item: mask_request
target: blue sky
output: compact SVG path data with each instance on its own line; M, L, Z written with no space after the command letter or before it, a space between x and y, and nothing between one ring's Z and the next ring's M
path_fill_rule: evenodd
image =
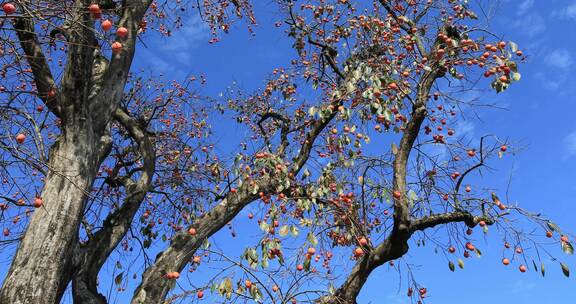
M515 41L529 57L528 63L521 66L522 80L500 95L488 93L477 96L484 102L495 102L504 109L479 109L480 121L471 119L460 122L459 131L475 138L490 133L521 143L524 148L520 153L499 163L490 183L505 188L512 173L509 197L526 209L545 214L567 231L576 231L574 216L576 212L576 102L576 78L573 73L576 62L576 1L562 0L503 0L491 23L493 29L507 40ZM155 73L163 72L168 79L181 79L189 75L203 73L209 79L202 93L207 95L220 93L234 82L249 91L261 86L263 78L277 67L287 66L294 55L284 33L272 25L281 18L275 13L275 5L267 1L254 1L259 26L255 28L256 35L252 36L242 24L234 25L230 34L222 36L221 42L208 45L209 33L197 17L190 16L182 29L167 39L153 37L145 42L149 48L139 47L134 72L139 68L153 69ZM431 248L413 247L406 260L415 266L415 275L419 283L427 287L430 296L427 303L466 303L470 304L499 303L566 303L572 296L575 275L568 279L563 276L558 265L551 262L547 264L546 279L533 271L521 274L515 266L501 266L502 250L500 242L485 242L477 231L476 239L484 254L481 258L467 258L464 270L449 271L444 256L434 254ZM384 266L373 273L360 295L359 303L382 303L399 304L410 303L405 294L406 287L396 271ZM228 230L224 229L214 237L214 243L232 255L237 254L243 242L251 241L256 232L242 227L246 220L242 218L234 224L240 235L231 243ZM226 147L235 148L234 142L246 134L233 122L215 125L216 132ZM574 258L565 256L556 248L551 249L572 268L576 269ZM117 303L126 303L132 294L132 289L118 295ZM6 263L0 265L0 275L5 275ZM109 276L102 276L103 286L107 286ZM193 281L195 276L202 277L201 272L189 276ZM110 271L113 267L108 265L104 271ZM63 302L71 302L68 296Z
M502 110L493 109L479 110L481 121L469 119L460 123L460 132L475 137L490 133L521 143L524 149L512 158L499 163L490 183L504 190L511 175L510 198L527 209L546 214L567 231L576 231L574 219L576 191L576 120L574 116L576 108L576 79L573 75L576 57L576 1L559 0L545 1L527 0L519 1L503 0L491 23L491 28L505 39L515 41L530 58L521 68L523 79L503 94L483 94L479 96L483 102L495 102ZM191 72L202 71L207 75L208 83L205 93L217 93L235 81L248 90L261 86L261 79L275 67L284 66L293 56L284 35L271 25L278 19L272 5L264 1L256 4L256 15L260 25L256 29L256 36L251 37L241 25L237 26L216 45L208 45L206 33L198 29L198 20L193 18L183 31L168 39L165 47L170 55L154 51L155 55L141 50L138 55L158 59L157 67L177 77ZM430 296L428 303L459 303L464 301L471 304L496 303L562 303L571 297L569 293L573 288L574 278L565 279L556 263L547 263L547 277L543 278L532 270L522 275L517 269L517 264L507 267L501 266L502 250L501 242L484 242L480 234L475 237L484 254L481 258L467 258L464 270L449 271L444 258L433 253L431 248L422 249L414 247L406 259L416 267L415 275L420 283L428 288ZM386 266L375 271L360 295L359 303L387 303L398 304L409 303L397 272ZM574 259L561 254L557 248L552 248L558 256L574 268ZM214 239L226 238L229 232L221 232ZM232 133L229 125L223 124L227 134ZM233 136L223 135L223 139L231 140Z
M576 79L573 75L576 57L576 1L561 0L551 1L526 0L520 1L503 1L492 23L496 33L503 34L505 39L517 42L530 57L527 64L521 66L523 79L503 94L496 97L490 95L482 96L483 100L493 99L507 110L495 110L483 111L480 115L482 122L472 121L466 123L468 130L477 136L492 132L502 137L521 142L526 148L503 166L499 166L492 184L506 185L506 180L512 171L511 198L527 209L546 214L565 229L573 232L576 226L572 216L576 210L574 203L576 195L576 122L573 115L576 104ZM428 249L417 249L410 252L410 261L423 266L416 273L417 279L431 291L430 303L564 303L572 301L570 293L574 285L574 278L565 279L557 264L551 263L546 267L548 272L545 279L533 271L522 274L514 267L504 267L499 263L502 257L501 242L482 242L482 237L477 237L484 254L480 259L468 259L464 270L448 271L446 262ZM366 285L360 297L360 303L408 303L404 295L405 287L398 293L398 274L383 267L375 272ZM558 254L560 258L574 268L574 258Z
M505 106L506 110L481 111L481 122L473 121L466 123L468 131L477 136L487 133L494 133L502 137L521 142L525 148L507 166L500 166L492 184L504 184L512 171L511 198L527 209L546 214L566 230L575 231L576 225L572 217L576 209L574 203L576 195L576 123L574 119L576 79L573 75L576 57L576 1L543 1L531 0L515 1L503 1L492 23L494 29L506 39L517 42L529 57L528 63L521 67L523 79L503 94L496 97L488 94L481 99L495 98L499 106ZM418 249L410 252L410 261L423 266L417 273L418 280L431 291L430 303L546 303L566 303L571 297L568 291L573 290L574 278L564 278L557 264L551 263L546 267L548 272L545 278L532 271L522 274L514 267L505 267L500 264L502 254L501 243L491 242L483 243L478 236L484 255L479 259L467 259L464 271L449 272L445 262L429 250ZM397 294L398 274L383 267L374 273L360 296L360 303L408 303L404 294L404 288ZM560 255L561 258L574 268L574 258Z

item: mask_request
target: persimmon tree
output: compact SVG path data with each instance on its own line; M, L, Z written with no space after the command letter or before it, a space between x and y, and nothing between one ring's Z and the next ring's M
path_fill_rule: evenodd
M525 57L513 42L502 41L478 20L475 4L451 0L407 0L356 2L346 0L276 1L282 19L276 24L294 42L292 66L274 68L261 90L248 93L231 87L223 97L202 97L197 91L205 84L202 74L178 82L130 70L138 42L152 33L169 36L183 24L183 12L195 11L209 26L214 44L236 18L244 18L250 31L256 21L249 1L235 0L178 2L130 1L16 1L3 4L2 41L1 159L3 246L18 245L12 263L1 289L0 303L58 303L70 282L75 303L107 303L110 299L99 292L99 274L105 264L138 264L119 273L112 279L121 291L128 276L138 281L131 303L162 303L180 299L199 300L207 288L231 301L353 303L373 269L397 260L397 268L412 243L430 243L447 252L449 270L464 264L448 254L482 254L470 236L475 226L498 228L507 245L517 252L504 258L504 265L521 259L520 271L526 271L528 255L540 257L540 235L525 233L512 219L518 218L542 227L542 237L556 237L566 253L574 251L566 235L550 221L501 199L477 176L489 173L487 163L509 155L514 146L492 135L470 141L456 134L456 123L475 107L461 94L484 85L500 93L520 78L518 65ZM260 212L248 215L263 233L255 245L247 247L241 257L231 257L211 247L209 239L252 203ZM231 117L251 134L235 151L218 152L209 122ZM187 266L192 271L201 266L203 256L214 257L214 265L222 265L222 270L204 285L175 288ZM428 292L411 276L408 296L421 302ZM333 265L334 256L350 257L354 266ZM442 233L426 234L431 227ZM314 264L323 259L321 270ZM561 263L565 275L569 267Z
M483 84L500 94L521 77L517 65L526 58L513 42L503 41L478 24L475 6L455 1L373 1L372 6L354 5L348 1L318 2L281 1L289 34L299 55L293 67L314 88L320 88L327 103L310 107L307 115L320 119L334 112L331 102L340 101L323 146L316 152L325 165L315 164L315 174L304 170L303 182L290 193L277 193L275 198L262 193L265 213L258 223L264 234L256 246L247 248L240 261L221 254L222 259L245 274L238 277L226 273L212 288L227 298L240 300L248 294L253 299L281 303L291 302L354 303L362 287L373 270L387 263L398 267L412 242L418 246L431 243L445 254L449 271L464 267L464 259L451 256L459 252L465 258L482 254L474 240L473 229L478 226L487 234L491 226L501 233L505 250L501 264L508 265L515 260L521 273L533 266L544 274L543 254L555 259L544 246L557 243L566 254L574 253L568 237L553 223L539 214L533 214L506 200L501 200L493 190L496 186L477 179L490 173L489 164L513 153L514 145L491 134L472 141L457 134L456 123L474 109L476 101L463 99L462 94ZM342 264L331 265L334 254L345 252L341 248L350 248L348 254L355 263L339 285L333 285L333 272L344 272ZM410 275L407 295L416 302L422 302L429 292ZM518 220L535 225L541 233L525 232ZM389 134L390 140L376 140L380 133ZM568 265L560 263L562 273L569 276ZM294 240L302 245L296 249L282 249L293 247ZM315 266L323 258L323 272ZM366 147L368 143L378 145L375 149ZM271 266L271 260L277 260L279 264ZM304 232L306 239L297 238Z
M171 99L131 100L132 96L142 96L142 83L136 75L130 91L125 91L138 39L150 28L164 35L171 34L167 24L178 28L182 21L174 12L195 8L184 3L154 3L150 1L126 1L119 3L112 1L17 1L3 3L2 30L2 112L5 131L2 136L4 189L3 217L10 211L16 219L26 214L26 227L21 235L16 229L4 228L4 235L17 242L18 248L3 284L0 301L13 303L58 302L73 276L74 296L80 302L103 301L96 291L97 272L130 228L135 214L153 185L154 175L169 173L156 169L156 161L167 149L185 145L178 137L168 134L153 135L147 128L157 119L169 125L170 120L179 120L174 124L191 123L186 126L173 128L192 138L202 138L202 122L195 123L190 111L168 113L170 104L186 91L178 85L171 88L176 97ZM214 34L221 28L226 30L229 15L251 15L250 8L245 1L221 1L216 3L204 2L200 8ZM92 204L99 192L93 192L94 181L98 180L105 163L110 171L104 182L114 188L123 187L121 194L113 195L105 215L102 211L102 203ZM182 162L171 161L172 171L176 176ZM34 212L23 208L33 206L37 208ZM84 232L88 240L79 239ZM87 229L80 231L81 223ZM22 182L23 176L31 178Z
M372 271L388 262L392 265L406 254L412 241L419 246L427 242L451 254L462 252L465 258L482 252L473 244L473 228L479 225L486 234L491 225L500 230L505 249L515 248L504 254L502 264L509 265L511 260L518 260L519 271L526 272L530 264L545 274L542 254L550 255L543 245L546 239L554 237L564 253L573 254L573 248L567 236L553 223L539 214L530 213L513 204L504 203L493 190L494 185L485 184L476 177L486 174L488 162L492 156L505 157L510 153L509 143L494 136L484 136L472 142L456 134L455 122L474 108L472 102L460 98L461 94L485 82L498 94L520 79L518 64L524 60L524 55L515 43L503 41L480 24L475 10L482 8L464 1L392 1L378 0L364 6L346 1L313 3L283 2L288 15L289 32L301 57L297 64L309 74L303 74L315 83L326 79L324 67L330 65L343 80L332 83L331 98L346 100L330 132L322 157L328 158L328 165L321 168L316 184L304 188L313 197L303 200L310 217L295 211L294 217L311 227L306 243L310 248L301 250L297 270L310 269L311 260L319 261L322 255L315 255L319 235L326 239L322 252L325 268L329 264L334 247L353 247L351 257L356 262L339 286L325 285L330 292L315 299L320 303L356 303L357 296ZM419 303L427 296L427 290L411 277L408 296ZM377 142L369 134L388 133L393 139L373 149L366 148L365 144ZM540 234L527 232L512 224L519 218L540 228ZM310 300L303 290L297 290L279 302L295 300L294 295ZM449 269L455 271L454 260L447 256ZM569 275L568 265L559 263L565 276ZM458 266L463 267L464 261L457 259ZM339 63L335 60L340 57L348 58ZM271 242L271 235L261 243ZM429 229L435 229L435 233L425 233Z

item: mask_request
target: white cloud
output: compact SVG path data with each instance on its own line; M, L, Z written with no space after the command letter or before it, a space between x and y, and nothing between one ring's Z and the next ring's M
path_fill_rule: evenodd
M193 15L195 16L186 21L183 27L175 30L173 36L167 38L162 42L164 46L164 51L168 52L176 59L182 63L187 64L191 60L192 54L192 50L196 48L201 41L207 40L209 31L209 29L206 24L202 21L198 15Z
M522 2L521 2L518 8L517 13L518 16L522 16L526 14L533 6L534 4L534 0L526 0Z
M195 15L184 22L184 25L178 29L173 29L171 37L151 37L150 44L158 47L154 47L154 49L142 48L138 51L143 55L138 57L143 61L143 65L148 68L152 68L155 72L164 73L170 72L175 78L185 77L190 70L190 67L194 65L194 61L197 60L194 56L194 51L203 41L207 41L210 31L206 24L202 21L198 15Z
M552 17L555 18L576 20L576 3L574 3L560 10L559 10L552 12Z
M573 63L573 59L571 54L568 50L564 49L556 49L546 56L544 60L546 64L552 67L558 68L561 69L568 69Z
M473 134L475 130L475 124L470 121L460 120L456 123L455 130L457 135L461 136L465 136L469 135L471 136L475 135Z
M558 90L561 86L561 85L566 79L564 76L564 74L552 75L546 73L540 72L536 72L534 75L535 79L539 80L539 83L546 89L552 91L558 91Z
M565 154L565 158L570 158L568 157L576 156L576 131L575 131L570 134L564 138L563 142L566 153Z
M528 15L521 17L523 18L518 18L514 25L517 28L524 34L530 37L532 37L542 33L546 30L546 23L544 19L541 15L537 14Z
M511 291L514 294L523 293L523 294L532 290L537 286L534 282L530 282L520 279L513 283Z
M545 56L543 58L543 63L549 67L534 74L534 76L542 85L545 89L556 92L558 94L565 94L568 92L572 91L573 83L571 80L571 68L575 62L571 52L563 48L559 48L550 52Z

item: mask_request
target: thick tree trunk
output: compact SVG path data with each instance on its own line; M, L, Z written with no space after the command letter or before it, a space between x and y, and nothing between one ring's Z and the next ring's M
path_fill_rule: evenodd
M319 304L357 304L356 299L362 287L374 268L370 266L369 258L364 258L358 263L354 267L347 279L342 286L340 286L332 296L326 296L321 298L316 302Z
M347 277L345 282L339 287L333 295L322 297L315 302L319 304L357 304L356 300L362 288L373 270L387 262L400 258L407 252L409 248L407 242L411 234L405 234L391 238L391 236L378 246L374 248L366 255L358 261Z
M40 17L30 13L25 3L20 3L22 7L22 16L14 19L14 27L26 59L30 65L39 94L52 113L62 120L62 134L51 149L48 170L42 195L44 206L36 210L21 241L0 292L0 303L18 304L23 303L58 303L74 272L79 272L82 257L78 254L78 230L85 206L86 199L89 194L100 164L108 153L111 143L105 131L122 95L135 50L138 25L152 0L134 1L124 1L119 26L125 26L129 31L128 37L122 40L123 48L121 53L112 57L112 64L108 66L105 59L95 47L98 41L94 29L94 20L85 10L90 1L77 1L66 16L66 21L63 26L68 46L66 60L59 87L55 82L35 31L34 20ZM79 287L94 290L95 280L88 279ZM57 89L54 97L44 97L51 89ZM67 22L74 25L68 29Z
M109 215L103 223L103 228L95 233L94 237L86 244L81 246L77 253L78 261L76 267L77 271L74 275L72 283L72 288L74 303L89 304L106 304L107 300L103 295L98 292L97 283L98 274L106 261L110 255L125 236L131 226L134 217L149 189L154 169L154 152L148 141L146 147L150 148L150 153L145 157L148 173L144 173L138 183L130 183L127 187L128 196L121 208Z
M191 236L184 231L177 234L172 241L168 249L158 254L153 265L146 269L142 276L141 284L136 288L131 304L155 304L162 303L170 290L171 281L164 277L167 272L176 271L180 272L190 260L204 241L222 228L230 221L246 206L258 198L245 183L236 193L229 192L227 196L220 203L194 222L193 226L197 232L196 236ZM299 152L289 170L291 175L296 176L307 161L316 139L338 112L334 111L313 124ZM275 192L281 181L273 177L257 182L259 190L265 193ZM288 145L288 140L284 132L281 146L278 151L283 151ZM341 104L336 102L335 109Z
M97 291L97 274L87 274L83 272L75 275L72 282L73 286L73 299L74 303L89 304L108 304L106 297Z
M59 303L73 271L72 260L74 249L78 242L78 230L83 212L85 201L90 191L102 157L99 140L85 123L76 123L63 128L62 133L50 151L49 168L42 194L43 206L35 211L30 220L29 226L23 236L0 293L0 303L22 304L45 303Z
M322 297L315 302L319 304L339 303L346 304L356 304L357 297L372 271L387 262L401 257L409 250L408 241L414 231L411 228L410 208L407 198L403 195L394 199L394 225L391 233L381 244L370 250L368 254L358 261L344 282L333 295ZM411 118L405 128L400 142L398 154L396 153L393 165L393 190L403 194L407 192L407 183L406 178L408 161L414 144L427 113L426 105L432 85L439 76L438 72L432 71L423 75L419 82L419 86L417 94L417 101L413 106ZM422 223L422 228L427 225Z
M181 272L185 266L204 242L208 238L218 231L234 218L243 208L259 197L244 190L232 195L225 199L217 206L196 221L193 226L197 229L197 234L193 237L185 233L181 233L176 235L168 249L158 255L154 264L147 269L142 276L142 281L136 290L131 303L134 304L153 304L162 303L170 290L171 281L163 277L167 272L174 271ZM267 182L259 186L261 190L268 193L274 189L275 184Z
M78 259L77 270L73 279L73 295L74 303L91 304L107 304L107 299L98 292L97 285L98 274L107 259L127 233L132 225L133 219L150 188L155 170L155 162L156 158L154 147L145 130L139 126L136 120L123 110L117 107L114 117L129 133L133 139L138 144L143 161L143 171L138 180L126 179L123 183L126 193L126 197L122 206L107 216L102 225L101 229L97 231L87 243L82 245L77 253Z

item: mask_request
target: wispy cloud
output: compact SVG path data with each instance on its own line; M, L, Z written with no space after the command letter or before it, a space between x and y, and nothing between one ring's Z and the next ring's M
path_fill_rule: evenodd
M517 14L518 16L522 16L526 14L533 6L534 4L534 0L525 0L521 2L518 7Z
M518 5L516 10L516 14L517 18L513 21L512 25L516 28L523 34L532 38L533 37L542 33L546 30L546 21L541 15L534 7L535 1L533 0L524 0L522 1L518 1Z
M530 37L536 36L546 31L546 22L544 18L539 14L535 13L528 15L522 16L522 18L518 18L514 23L514 25L521 33Z
M150 45L162 46L153 50L145 48L141 50L143 54L140 58L146 58L143 65L158 72L170 73L178 77L184 77L189 71L195 60L194 51L200 46L203 41L207 41L210 31L206 24L202 21L198 15L194 15L184 22L184 26L178 29L173 29L173 35L169 37L155 37L151 39Z
M570 51L562 48L559 48L548 53L543 59L543 63L550 68L534 74L535 78L539 80L543 87L549 90L554 91L560 94L564 94L572 89L572 84L570 83L571 69L574 63L574 59Z
M174 36L167 38L164 42L164 50L167 52L181 63L188 64L192 57L192 50L197 48L201 42L207 40L209 31L209 29L206 24L202 21L198 15L195 16L186 21L183 27L174 31Z
M545 63L550 66L555 68L564 69L569 69L573 63L573 60L572 55L568 50L561 48L562 49L557 49L553 51L545 57Z
M570 134L564 138L563 143L564 148L566 153L564 154L564 158L567 159L571 157L576 156L576 131L575 131Z
M576 3L574 3L562 9L553 11L551 15L553 18L557 18L567 20L576 20Z

